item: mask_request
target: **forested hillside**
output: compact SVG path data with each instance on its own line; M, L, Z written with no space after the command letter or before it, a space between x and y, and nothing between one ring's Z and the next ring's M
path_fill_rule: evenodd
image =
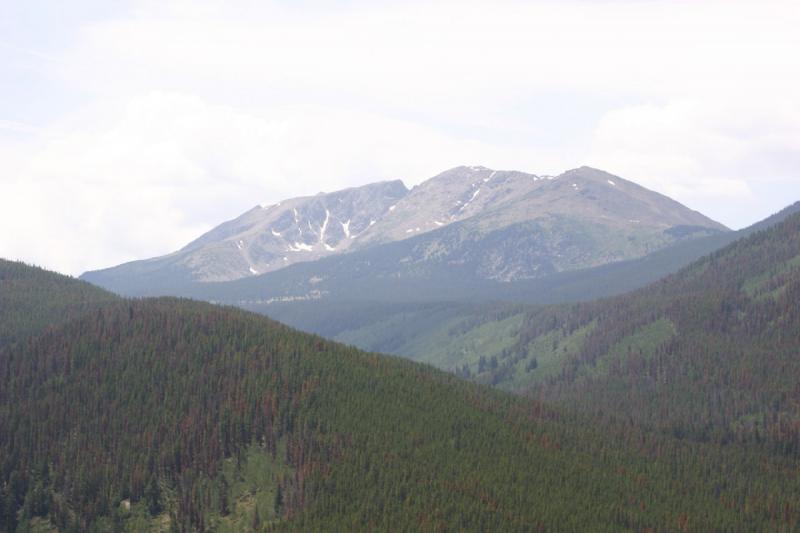
M101 303L118 301L119 298L91 284L79 281L54 273L30 267L22 263L0 259L0 347L19 340L46 327L79 315Z
M401 291L398 282L386 279L369 285L369 291L349 286L320 300L242 304L244 308L263 313L289 325L365 349L403 356L469 377L492 370L509 357L518 345L527 309L523 303L540 305L584 301L620 294L648 285L730 244L781 222L800 210L800 202L748 228L680 243L638 259L575 272L568 272L524 282L473 284L453 276L441 275L439 286L404 285ZM508 387L522 385L545 375L543 371L534 375L520 374L511 382L507 371L483 375L482 379L497 380L497 384Z
M0 530L128 531L156 530L239 531L248 529L329 530L666 530L790 530L798 527L800 486L793 460L733 444L725 447L648 434L627 423L607 420L603 423L460 380L451 375L408 361L359 351L296 331L245 311L182 300L162 299L105 303L0 351ZM34 313L50 304L47 296L33 294L21 312ZM16 276L47 277L53 275L32 269ZM24 287L13 298L25 299Z
M795 457L800 450L800 358L800 215L793 215L780 224L739 241L652 286L621 297L570 306L543 308L526 315L517 346L505 352L494 365L487 365L477 379L588 411L614 414L681 437L720 442L735 440L758 442Z

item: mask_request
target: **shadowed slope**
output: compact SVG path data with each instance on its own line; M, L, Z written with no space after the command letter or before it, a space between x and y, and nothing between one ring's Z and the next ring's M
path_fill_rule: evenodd
M296 530L331 529L381 530L456 529L485 530L678 528L687 522L700 529L796 525L795 511L773 514L771 506L796 501L797 479L786 477L782 461L734 448L722 449L651 438L625 425L592 426L579 416L560 414L537 403L464 382L426 366L360 351L304 334L245 311L176 299L123 301L104 306L0 352L0 470L3 528L49 521L62 529L135 530L161 523L187 530L275 527ZM234 489L253 467L263 473L246 493ZM728 506L723 502L747 499L748 506Z

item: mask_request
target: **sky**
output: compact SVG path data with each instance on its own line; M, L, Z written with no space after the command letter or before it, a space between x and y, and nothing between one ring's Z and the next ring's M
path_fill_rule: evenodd
M756 222L800 198L800 2L777 0L742 1L676 0L439 1L433 2L145 0L130 1L0 1L0 257L22 260L69 274L172 252L213 227L259 204L388 179L402 179L409 187L459 164L552 175L583 165L595 166L667 195L735 229Z

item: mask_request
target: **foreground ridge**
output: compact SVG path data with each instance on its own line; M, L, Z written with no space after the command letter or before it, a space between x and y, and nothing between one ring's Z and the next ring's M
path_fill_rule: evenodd
M472 530L679 528L689 524L700 529L759 529L797 526L795 505L800 488L786 459L739 447L684 442L611 421L599 425L585 418L459 380L427 366L360 351L305 334L244 311L178 299L107 302L0 352L0 447L4 529L54 526L66 530L146 529L157 523L182 530L278 528L296 530L341 528L378 530L454 528ZM49 299L35 294L30 306L49 305Z

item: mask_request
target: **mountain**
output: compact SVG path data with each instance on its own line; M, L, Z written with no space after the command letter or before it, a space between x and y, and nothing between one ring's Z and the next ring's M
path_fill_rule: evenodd
M497 171L481 167L457 167L432 178L416 187L364 235L359 246L401 240L409 236L434 230L453 223L477 217L480 221L471 227L485 231L560 215L579 216L605 225L618 227L637 226L645 231L653 229L660 232L673 227L690 228L711 228L724 231L724 227L668 198L643 188L631 182L605 172L587 167L571 170L558 176L538 176L515 171Z
M175 284L160 287L149 280L133 278L110 280L89 272L82 278L99 283L107 283L109 288L121 293L135 295L175 295L233 304L280 318L306 330L309 324L290 309L291 305L314 302L310 312L318 314L329 308L337 317L328 319L338 323L352 302L363 308L363 303L421 303L467 301L509 301L533 304L563 303L614 295L641 287L679 269L694 260L721 247L746 234L749 229L738 232L708 230L707 234L699 232L638 258L583 269L544 273L539 277L506 281L485 278L480 267L483 247L490 240L501 241L503 236L516 235L529 242L540 238L505 228L487 238L468 229L469 219L413 237L315 261L296 264L278 271L228 282ZM463 261L451 261L447 257L425 257L429 247L458 242L460 235L467 237L460 244L460 250L473 252ZM508 260L524 257L527 249L522 244L516 248L509 246ZM332 304L315 311L323 301ZM318 333L330 335L330 330L325 330Z
M518 342L527 306L577 302L612 296L644 287L734 242L781 223L794 214L800 213L800 201L778 213L747 228L677 243L641 258L572 272L561 273L538 279L503 284L472 281L443 277L434 284L406 285L393 296L390 291L391 283L356 279L352 285L344 284L341 291L331 291L324 300L255 302L241 304L247 309L266 314L292 326L366 349L399 355L463 374L464 365L475 370L482 355L486 360L505 354ZM359 291L359 285L369 287L370 291Z
M172 255L83 274L81 278L119 293L131 295L178 294L177 290L193 283L255 279L260 274L280 273L296 263L302 276L311 271L300 293L273 291L272 296L302 297L326 291L315 285L330 278L335 286L342 286L335 271L342 264L341 270L406 281L427 280L450 276L503 283L593 267L642 256L669 245L727 231L723 226L661 195L616 176L584 166L555 177L492 170L481 167L459 167L440 174L407 192L400 182L373 185L332 194L287 201L267 209L257 208L219 227ZM275 278L262 278L262 284L276 288ZM373 266L373 257L386 268L378 273ZM345 197L347 209L336 209ZM298 291L297 280L292 280L292 291ZM318 259L342 259L342 263Z
M165 298L112 301L92 307L66 321L42 326L23 341L0 349L0 531L80 531L405 530L455 529L481 531L582 530L791 530L798 526L796 504L800 491L794 460L754 447L697 443L654 434L611 420L602 422L463 381L424 365L360 351L305 334L245 311L184 300ZM53 307L50 296L27 283L10 285L13 301L27 301L20 314ZM16 266L4 279L48 280L54 274ZM85 285L62 277L64 287L82 294Z
M279 269L297 262L313 260L350 249L357 238L388 211L390 207L407 194L407 190L400 180L372 184L331 193L291 199L272 205L257 206L233 220L224 223L208 232L178 251L163 257L127 263L118 267L84 275L89 281L106 280L109 285L129 278L140 279L161 286L196 281L206 282L237 279Z
M546 181L556 179L550 176L538 176L515 171L496 171L484 167L460 166L444 172L415 187L366 233L360 241L361 246L401 240L420 233L424 233L471 217L489 209L506 204L537 189Z
M533 176L515 172L500 172L474 167L470 169L459 168L431 179L411 192L383 221L395 231L386 231L377 223L365 237L367 241L376 233L396 246L372 250L370 258L384 252L394 253L399 264L394 271L385 272L384 277L405 279L456 276L504 282L538 278L560 272L592 267L641 256L679 240L698 237L723 231L723 227L667 198L610 174L585 167L567 172L555 178ZM398 229L413 234L424 233L412 240L398 240ZM433 228L441 219L452 219L443 228ZM426 228L422 219L434 217ZM453 204L441 213L447 203Z
M706 441L712 439L764 442L786 454L800 453L800 399L797 384L800 368L797 357L800 333L800 212L775 225L737 241L650 286L619 297L567 306L549 307L529 311L521 318L518 340L490 362L463 361L476 379L588 412L605 412L674 434Z

